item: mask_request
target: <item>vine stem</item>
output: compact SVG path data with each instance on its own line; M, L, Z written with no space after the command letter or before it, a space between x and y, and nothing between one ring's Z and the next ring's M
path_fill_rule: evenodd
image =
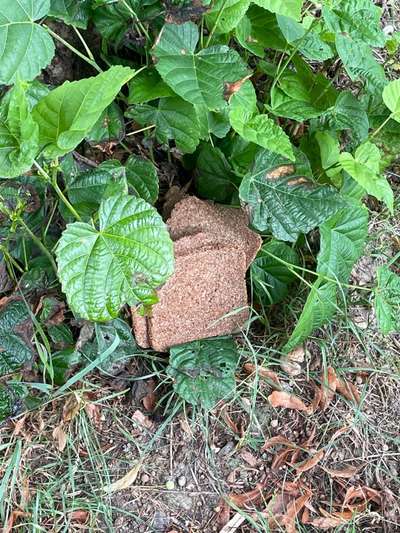
M46 256L49 260L51 265L57 275L57 266L53 257L49 250L48 250L42 242L30 229L21 217L18 221L18 222L25 230L26 231L33 241L38 247Z
M150 41L150 37L148 32L138 17L135 11L130 7L126 1L127 0L122 0L122 3L129 12L134 19L136 23L140 29L144 34L148 41Z
M63 192L60 188L57 181L57 169L55 168L51 177L49 175L35 160L34 165L38 171L53 187L55 191L60 199L71 213L77 221L82 221L80 216L72 205L66 197Z
M227 1L228 0L224 0L224 1L217 15L215 22L211 31L207 39L206 43L206 47L208 47L214 34L216 30L220 19L225 9L225 8Z
M96 62L83 54L72 45L56 33L50 29L47 25L43 24L43 26L47 31L50 35L60 42L79 57L83 60L89 64L96 70L100 73L103 72L102 70Z
M390 114L385 120L375 131L370 134L370 139L372 139L377 135L380 133L380 132L387 124L393 117L393 114Z

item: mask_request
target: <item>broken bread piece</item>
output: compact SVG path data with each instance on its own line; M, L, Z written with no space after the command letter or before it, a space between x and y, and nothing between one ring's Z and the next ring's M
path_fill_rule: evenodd
M174 242L175 270L173 276L157 291L159 302L152 307L149 316L141 316L137 310L133 308L133 327L137 343L144 348L152 348L157 351L165 351L172 346L199 339L235 333L241 329L249 317L248 301L246 283L246 270L262 245L261 237L247 227L247 217L242 210L212 204L188 196L176 205L167 224Z

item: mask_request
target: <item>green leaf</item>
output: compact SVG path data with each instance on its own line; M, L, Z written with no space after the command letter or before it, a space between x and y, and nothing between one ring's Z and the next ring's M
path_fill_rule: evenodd
M311 173L310 167L305 155L299 152L295 163L283 157L264 150L257 155L252 169L243 179L240 189L240 199L247 204L252 224L257 230L262 231L270 230L277 239L288 241L295 241L300 233L306 233L323 223L340 209L343 205L343 201L337 191L329 186L321 186L314 183L309 177Z
M335 40L337 51L349 76L353 81L362 80L367 80L367 87L370 92L379 91L383 89L387 82L384 69L382 65L378 63L374 57L370 46L361 40L353 38L346 34L337 34Z
M5 384L1 383L0 386L0 422L11 416L15 416L20 412L24 405L22 400L26 395L26 387L23 386L16 383L9 383Z
M149 67L142 71L129 82L129 91L128 104L142 104L162 97L173 96L174 94L170 87L164 82L154 67Z
M199 195L204 198L223 203L230 203L234 198L238 199L238 187L240 180L235 174L221 150L208 144L203 144L199 152L196 169L197 169L196 188Z
M86 139L92 144L97 145L106 144L106 148L111 143L112 145L120 141L124 138L125 132L124 116L119 106L114 102L105 109L93 127L86 136Z
M400 332L400 277L390 270L386 264L377 269L377 286L375 290L375 298L374 302L379 330L385 335L392 333Z
M328 30L334 34L345 34L349 35L354 39L358 39L374 47L384 47L386 38L381 26L380 21L382 13L382 9L374 4L373 0L340 0L335 2L333 7L330 8L326 6L322 6L322 13Z
M211 10L206 13L206 22L209 29L210 30L214 29L214 32L219 33L228 33L235 28L245 14L250 4L250 0L216 0L213 4Z
M0 376L20 370L23 366L31 361L34 355L31 339L33 332L32 328L31 315L24 301L20 300L11 300L4 304L0 310Z
M174 380L174 390L185 400L193 405L199 405L210 411L220 400L231 396L235 389L235 371L238 363L239 357L235 342L232 338L212 338L184 344L171 348L170 353L170 360L167 372Z
M257 109L256 93L253 85L248 79L242 85L238 91L233 94L230 100L229 118L232 126L239 135L248 141L259 145L271 151L282 155L294 160L293 149L289 138L283 130L270 118L266 115L259 115Z
M0 176L4 178L10 178L19 176L31 168L33 161L39 150L39 130L38 126L34 121L30 112L23 84L19 81L8 94L6 102L2 102L0 109Z
M102 371L112 375L117 375L123 369L130 358L141 351L137 347L136 343L131 332L131 329L126 322L120 319L116 319L104 324L96 324L94 339L84 344L82 348L82 353L90 360L94 360L111 347L117 336L120 341L116 349L102 362L98 368Z
M0 0L0 84L11 85L18 79L23 80L32 80L39 74L41 70L49 64L53 57L55 49L53 41L45 29L33 22L46 16L50 7L50 0L18 0L10 2L10 0Z
M118 193L128 192L128 186L125 174L125 169L121 165L119 161L112 160L108 160L94 169L79 173L68 180L67 185L68 198L80 215L89 219L98 209L102 200Z
M361 257L368 232L368 212L366 208L354 203L340 211L320 227L321 242L317 270L319 277L313 284L302 313L294 330L284 348L284 352L289 352L309 337L313 331L328 322L339 308L339 297L345 290L340 284L347 284L354 263Z
M73 25L78 28L86 29L91 12L91 0L50 0L51 4L49 16L63 20L67 24Z
M73 348L66 348L66 349L53 353L51 357L51 363L54 375L53 379L56 385L63 385L68 379L75 368L81 361L82 357L80 353Z
M156 137L160 143L167 144L169 139L174 139L178 149L185 153L190 153L194 152L200 141L199 132L199 124L195 110L193 106L184 100L178 97L172 98L161 98L157 108L146 104L134 106L126 114L126 116L132 118L141 125L145 126L150 125L155 125Z
M340 167L337 163L339 162L340 154L340 145L339 141L336 136L332 136L329 132L321 131L317 131L315 134L315 139L319 145L321 160L321 164L327 175L327 176L332 178L341 172Z
M316 31L308 29L301 24L288 17L278 15L277 19L279 27L288 43L299 50L305 57L311 60L324 61L333 57L334 53L329 45L321 39L320 35Z
M300 20L301 10L302 10L303 0L284 0L286 1L278 0L251 0L256 4L261 7L279 15L281 15L292 18L296 20Z
M399 122L400 122L400 79L394 80L387 84L383 91L383 100L385 104L392 113L392 118Z
M67 82L52 91L39 102L33 109L33 117L39 125L40 143L45 149L46 156L50 158L61 156L73 150L85 137L94 126L105 109L110 105L125 83L133 77L134 71L127 67L113 66L109 70L94 77L72 82Z
M219 112L209 111L205 105L196 105L194 106L200 129L199 131L201 140L209 140L211 134L212 134L219 138L224 138L228 133L231 127L229 120L228 108L224 108Z
M343 169L356 181L365 189L367 193L375 197L379 200L384 202L392 213L394 208L394 197L392 189L385 176L380 173L380 165L381 155L378 147L370 142L366 142L358 147L353 158L351 153L343 152L340 156L339 161Z
M196 25L190 22L180 25L168 24L164 26L154 50L154 55L157 61L155 66L163 79L179 96L193 104L206 105L209 110L216 110L225 107L224 91L227 83L233 83L245 77L248 73L247 67L237 52L226 46L215 46L203 49L196 54L195 50L199 39L199 31Z
M266 48L283 51L287 48L287 43L278 25L275 15L257 6L252 5L236 27L235 35L241 46L245 48L254 54L260 57L264 57ZM264 30L268 27L268 31Z
M349 91L341 92L334 106L333 106L325 112L321 118L322 125L328 125L328 128L336 131L347 130L351 130L355 137L355 141L361 142L367 138L369 130L369 121L367 113L357 98Z
M94 321L107 321L117 317L120 309L125 304L134 305L139 302L154 304L154 290L167 281L173 271L173 246L165 225L156 210L142 199L123 195L116 195L102 201L99 212L99 230L86 223L77 222L69 225L63 233L56 250L59 277L70 307L76 316Z
M269 305L277 303L281 301L287 296L288 292L289 286L296 278L291 265L299 265L299 259L297 254L293 249L283 242L273 240L263 245L250 267L250 274L252 287L257 300L264 305Z
M132 154L128 159L125 165L127 182L131 193L132 192L137 196L143 199L152 205L157 201L159 193L159 181L155 165L150 161Z

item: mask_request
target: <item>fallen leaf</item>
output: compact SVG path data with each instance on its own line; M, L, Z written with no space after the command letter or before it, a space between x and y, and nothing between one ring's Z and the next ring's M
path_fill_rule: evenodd
M225 82L224 87L224 99L229 100L232 96L233 95L239 91L242 86L244 82L251 78L252 74L249 74L243 78L231 83L227 82Z
M300 464L299 466L295 467L297 474L302 473L310 470L320 462L324 456L324 450L320 450L311 457Z
M356 487L352 486L347 490L343 504L344 507L349 504L353 501L357 499L362 499L365 501L373 501L379 505L381 505L382 501L380 492L376 490L366 486L362 486Z
M67 441L67 437L62 424L56 426L53 431L52 434L54 440L55 440L58 450L62 452L65 449Z
M103 487L103 491L109 494L118 491L125 489L131 486L136 480L143 462L141 459L138 463L121 478L117 481Z
M254 455L249 452L245 450L243 450L240 455L244 461L252 467L255 468L258 464L258 460Z
M75 392L69 395L63 408L63 413L62 418L64 422L69 422L73 420L80 410L83 405L83 399Z
M144 407L147 412L153 413L155 409L157 401L157 398L155 392L156 384L155 380L151 379L150 379L146 381L146 386L148 390L147 394L142 398L142 402Z
M14 510L11 514L7 522L7 523L2 531L2 533L11 533L14 528L15 523L18 518L27 517L29 517L29 514L25 512L18 510Z
M235 505L240 508L245 506L249 503L253 503L261 498L264 485L263 483L258 483L255 489L245 493L239 494L229 495L229 500Z
M293 409L299 411L305 412L308 414L312 414L312 406L307 406L301 399L294 395L283 391L274 391L268 398L268 400L273 407L281 407L289 409Z
M357 388L353 383L346 380L338 377L337 381L336 390L343 396L347 399L356 403L356 405L360 405L361 401L361 397L359 392Z
M281 445L292 448L297 448L297 445L289 440L285 437L280 435L278 435L266 440L261 450L263 452L274 446Z
M88 417L93 423L96 427L100 427L101 425L101 414L99 405L91 402L86 402L84 406L85 411Z
M281 522L285 527L287 533L296 533L296 519L298 515L302 510L307 502L311 499L312 494L311 491L305 494L294 500L288 505L286 513L283 517Z
M25 414L25 415L15 422L14 425L13 435L18 436L22 431L25 425L27 414Z
M240 425L235 422L227 411L227 405L225 404L220 408L220 413L223 419L230 429L237 435L241 437L243 436L243 429L241 425L240 423Z
M85 524L87 521L89 517L89 512L85 510L74 510L76 511L72 511L69 515L71 522L73 522L81 524Z
M303 346L299 346L287 354L283 355L280 360L280 365L283 371L292 376L298 375L302 372L302 368L300 363L304 362L305 355L305 351Z
M246 373L250 375L257 372L260 377L272 382L272 384L278 385L279 389L281 388L281 384L278 375L273 371L265 368L261 366L257 366L251 363L245 363L243 368Z
M246 519L247 518L240 513L236 513L229 522L225 524L225 526L221 529L219 533L234 533Z
M349 466L349 467L342 469L330 469L325 467L324 469L331 477L336 478L342 478L349 479L351 478L358 472L359 468L353 466Z
M332 516L326 517L320 517L303 523L310 525L318 529L323 530L328 530L332 528L335 528L344 524L347 522L338 517L336 517Z
M320 406L323 412L325 411L334 398L337 386L338 379L337 378L336 372L333 367L328 367L326 374L324 372L321 379L321 395Z
M224 526L229 522L231 509L227 502L223 499L221 499L216 510L217 512L215 519L220 528Z
M296 451L292 449L286 449L277 453L274 458L271 465L271 469L272 471L276 471L284 464L291 462L290 456Z
M131 419L141 426L145 428L150 430L154 428L154 424L150 419L150 418L144 415L140 410L136 410L133 414Z

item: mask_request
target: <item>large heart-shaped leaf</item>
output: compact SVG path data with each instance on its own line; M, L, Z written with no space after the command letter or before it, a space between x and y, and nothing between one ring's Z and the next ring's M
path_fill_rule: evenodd
M383 334L387 334L395 332L400 332L400 277L390 270L389 266L385 265L377 268L377 286L375 290L375 300L374 302L379 329Z
M157 139L162 143L168 143L169 138L175 140L176 146L185 153L193 153L200 141L200 127L194 106L178 97L172 98L161 98L157 107L146 104L134 106L125 114L143 126L154 125Z
M22 83L19 81L7 95L6 102L2 103L0 110L0 176L4 178L10 178L19 176L31 168L33 161L39 150L39 129L37 124L35 123L29 110L28 104Z
M14 372L22 368L24 365L32 360L34 353L33 347L31 343L31 337L33 332L31 318L27 305L23 300L12 300L4 303L0 310L0 376Z
M231 395L235 389L235 371L238 363L239 357L235 342L232 338L213 338L187 343L171 348L168 374L174 378L174 388L177 393L188 402L194 405L200 405L208 410L212 409L218 401Z
M195 50L199 39L199 31L196 25L190 22L180 25L168 24L164 26L154 49L154 55L156 59L156 68L166 83L182 98L193 104L206 105L208 109L213 110L219 109L225 106L224 92L226 84L235 82L245 77L248 73L247 67L237 52L226 46L215 46L203 49L196 54Z
M130 189L139 197L151 204L155 203L158 197L159 191L159 181L155 165L150 161L132 154L128 159L125 165L127 182Z
M63 233L56 250L60 280L70 306L76 316L95 321L107 321L117 317L120 309L126 303L133 305L139 302L155 303L154 289L165 283L173 271L173 246L166 227L157 211L142 199L120 194L101 201L99 213L99 230L86 223L77 222L69 225Z
M378 147L371 142L367 142L357 148L355 155L345 152L340 155L339 161L343 169L366 190L367 193L374 196L379 200L384 201L393 214L394 195L392 189L385 176L380 173L380 165L381 155Z
M72 82L67 82L52 91L39 102L33 109L33 117L39 125L40 143L45 149L45 154L50 158L61 156L71 151L81 142L96 123L104 110L114 99L123 85L133 77L134 71L128 67L114 66L108 70L94 77Z
M339 297L347 290L340 285L347 283L353 266L362 254L368 231L368 210L362 206L350 203L347 207L341 210L324 224L320 227L321 241L317 271L319 276L313 284L302 313L294 330L284 349L287 353L304 341L314 330L320 327L330 320L339 308Z
M23 80L31 80L37 76L43 68L49 64L54 54L55 49L53 41L45 29L38 25L34 21L47 16L50 6L50 0L0 0L0 83L10 85L18 79Z
M311 172L308 160L300 151L295 164L283 157L265 150L257 154L253 168L244 178L240 187L240 199L248 205L252 225L260 231L271 230L274 236L278 239L286 241L295 241L300 233L306 233L318 226L332 216L343 206L344 202L334 188L329 186L322 186L315 183L310 179Z
M256 93L253 84L248 80L243 83L243 85L231 96L229 110L229 116L231 124L237 133L246 140L254 143L265 148L294 160L293 149L289 138L279 125L267 115L258 114Z

